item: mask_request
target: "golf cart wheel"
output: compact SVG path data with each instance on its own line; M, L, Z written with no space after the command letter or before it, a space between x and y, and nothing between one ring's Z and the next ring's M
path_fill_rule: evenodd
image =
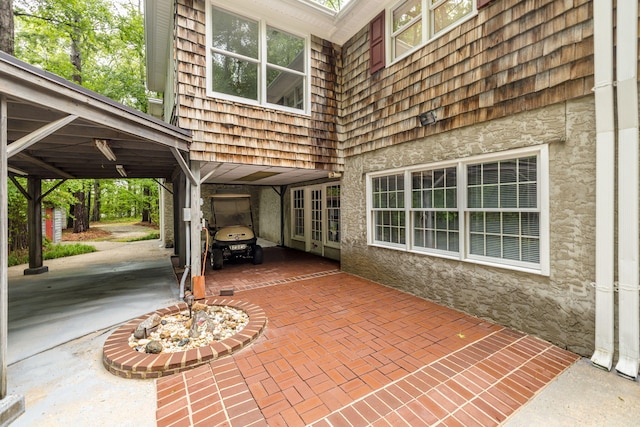
M214 270L218 270L222 268L223 264L223 254L222 250L218 249L213 249L211 253L211 263L212 267Z
M255 245L253 249L253 254L252 263L255 265L262 264L263 262L263 251L261 246L257 245Z

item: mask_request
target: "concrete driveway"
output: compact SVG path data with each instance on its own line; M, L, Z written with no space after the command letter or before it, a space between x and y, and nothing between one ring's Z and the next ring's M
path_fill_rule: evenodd
M45 261L50 272L35 276L23 276L24 265L9 268L8 378L8 393L25 396L26 412L11 426L60 426L64 425L121 426L155 426L155 385L153 381L127 380L110 375L102 365L102 344L117 325L143 314L175 303L178 297L178 285L170 260L173 250L161 247L159 239L129 243L117 242L87 242L97 248L99 252ZM130 228L120 233L132 233Z

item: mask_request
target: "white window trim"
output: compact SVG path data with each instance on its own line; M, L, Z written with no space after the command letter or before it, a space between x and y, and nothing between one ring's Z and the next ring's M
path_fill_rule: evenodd
M289 112L294 114L310 116L311 112L311 38L309 34L302 34L271 24L259 16L249 13L245 10L218 4L214 1L208 1L205 13L206 25L206 93L208 97L217 98L259 107ZM258 22L259 28L259 48L258 59L254 62L259 65L258 100L253 100L237 96L216 92L212 88L211 66L212 60L212 49L211 45L213 10L214 6L244 18L250 19ZM305 44L304 51L305 61L304 72L302 73L272 64L271 67L303 76L304 82L304 109L299 109L266 102L266 94L267 88L263 81L267 68L267 61L263 56L266 51L266 32L268 26L303 39ZM228 56L244 58L229 51Z
M291 221L291 239L304 242L306 239L306 223L307 225L306 210L307 212L306 205L307 195L304 187L300 187L291 189L291 211L290 215ZM304 216L303 233L302 235L296 233L296 226L295 222L296 218L295 213L296 213L295 202L295 191L302 191L302 198L303 204L302 211Z
M386 62L387 66L392 65L407 57L428 44L438 39L456 27L474 18L478 15L477 6L477 1L473 0L473 10L465 17L451 24L432 36L429 36L430 28L432 24L431 17L431 9L429 5L429 0L422 0L422 18L423 24L422 33L423 41L411 49L398 56L393 57L394 49L394 39L392 38L393 28L393 11L399 7L405 0L400 0L391 7L386 10L386 32L385 36L386 52Z
M398 168L375 172L366 173L366 210L367 244L371 246L461 261L469 263L549 276L550 272L549 213L549 164L548 143L536 146L518 149L497 153L474 156L458 160L417 165L404 168ZM529 263L515 262L503 259L479 256L470 254L467 240L468 228L468 218L466 206L467 190L466 166L470 164L496 161L524 157L532 155L538 156L537 168L538 208L540 216L539 224L540 264L533 266ZM457 210L460 214L459 233L459 252L457 253L413 246L413 223L411 203L411 173L419 170L443 168L457 166ZM372 178L391 175L404 173L405 181L405 206L403 210L407 216L405 220L406 228L405 245L375 240L375 226L373 218L373 205Z

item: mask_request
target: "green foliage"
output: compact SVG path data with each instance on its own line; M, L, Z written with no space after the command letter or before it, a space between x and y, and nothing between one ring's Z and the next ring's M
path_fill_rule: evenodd
M47 242L43 246L43 258L46 260L94 252L98 251L94 246L82 244L57 244L53 245ZM13 251L8 255L8 265L9 267L28 263L28 251L22 248L21 250Z
M158 231L154 231L147 234L143 236L126 240L126 242L133 242L151 240L155 240L160 238L160 234Z
M101 184L102 217L106 219L118 219L137 218L139 219L145 206L150 208L152 222L157 223L159 218L158 197L158 185L151 179L131 179L127 180L105 180ZM149 196L144 196L144 189L146 186L149 190Z
M7 186L8 194L8 242L10 251L26 248L28 244L27 223L27 201L12 181L9 181ZM26 180L20 180L26 184Z
M336 11L338 11L345 5L350 1L348 0L312 0L315 1L315 2L325 6Z
M71 80L79 81L73 77L78 74L82 85L117 101L146 112L150 93L145 88L144 31L143 16L140 10L131 3L119 4L105 0L15 0L15 57ZM70 59L75 45L79 52L80 70Z
M53 245L47 245L43 250L43 259L54 259L63 257L83 254L88 253L96 252L97 250L94 246L90 245L82 244L57 244Z

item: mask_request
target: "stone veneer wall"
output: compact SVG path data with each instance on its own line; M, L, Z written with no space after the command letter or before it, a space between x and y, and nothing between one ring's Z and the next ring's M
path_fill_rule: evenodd
M594 289L590 284L595 278L595 119L593 97L589 96L468 127L346 158L342 189L342 269L346 271L492 321L538 336L562 347L586 356L592 354L594 339ZM370 172L531 146L549 142L550 254L550 276L546 276L376 247L367 246L365 173Z

